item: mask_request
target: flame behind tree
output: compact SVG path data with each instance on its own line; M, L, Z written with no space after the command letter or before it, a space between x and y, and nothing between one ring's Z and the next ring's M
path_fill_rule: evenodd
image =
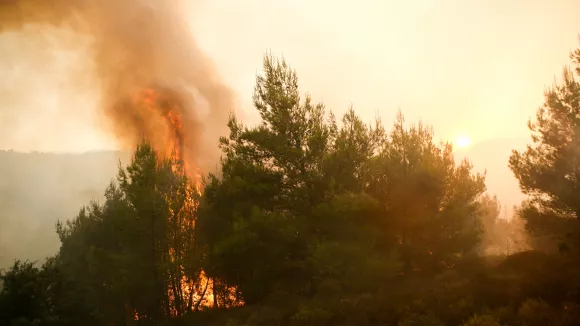
M132 162L124 169L119 169L118 186L114 184L106 191L103 205L94 204L82 210L76 218L57 227L62 244L59 254L66 275L83 289L90 289L86 299L97 303L101 324L129 324L133 319L158 321L214 306L227 307L241 303L237 298L236 290L213 278L208 278L202 269L205 252L196 240L196 224L198 215L199 189L184 172L177 155L167 158L160 157L149 143L145 142L138 145Z
M151 142L153 146L161 157L170 157L179 163L173 167L189 176L194 182L199 183L199 170L192 159L190 147L197 147L191 141L199 138L199 130L196 126L197 122L188 115L187 106L184 102L185 94L180 94L171 89L153 88L147 88L137 96L133 102L127 105L136 109L126 111L118 110L132 116L125 118L135 121L134 128L134 134L142 133L142 137ZM184 128L184 120L187 121L188 128Z
M229 307L244 304L238 297L237 289L222 283L214 278L210 279L196 264L187 265L199 261L199 257L192 257L191 253L195 255L200 253L190 247L196 244L194 238L196 214L201 192L200 172L188 154L187 139L199 139L191 134L196 128L184 128L184 120L190 126L196 123L188 117L187 105L184 101L187 97L170 88L150 87L141 92L130 105L136 109L127 112L141 112L146 117L158 117L150 120L133 117L132 120L145 122L137 126L143 131L146 139L150 139L159 159L167 158L173 178L183 177L186 182L180 185L179 181L172 183L179 186L167 191L163 196L168 203L167 220L170 230L170 243L167 249L171 266L168 271L168 279L167 290L169 307L167 313L171 316L179 316L189 311L215 306Z
M215 280L208 280L199 266L200 257L194 239L197 200L200 190L200 173L215 164L219 156L218 136L225 133L228 114L233 108L233 95L222 82L209 59L200 51L191 35L190 27L184 18L181 0L105 0L93 1L71 0L0 0L0 33L34 29L41 37L56 29L64 29L70 32L73 46L77 37L89 39L91 45L84 72L93 78L100 97L99 106L107 127L127 149L136 149L133 163L119 174L119 189L109 190L105 204L88 212L88 216L79 215L75 222L59 229L63 245L61 249L62 258L81 270L93 264L66 256L71 252L90 253L93 248L99 248L103 256L118 261L117 265L101 256L103 266L113 266L109 273L94 273L89 269L76 276L98 291L102 290L113 310L123 307L122 317L157 320L209 305L208 298L212 297ZM117 233L102 235L102 239L118 243L111 248L108 243L91 242L89 248L74 243L73 238L85 231L76 227L88 220L100 225L108 225ZM126 291L122 301L115 302L104 284L115 284ZM127 280L126 273L143 276L139 281ZM115 205L122 207L124 214L118 214L108 209ZM144 139L149 145L137 145ZM205 105L208 114L202 112Z
M187 112L182 109L186 107L182 101L184 97L171 90L160 88L147 88L139 95L131 105L139 109L128 112L141 112L148 117L155 116L159 118L151 120L154 124L142 124L139 129L146 132L145 139L152 139L152 143L162 164L164 157L169 165L170 175L174 180L168 184L175 186L162 193L167 203L167 220L169 241L166 250L169 254L167 258L169 260L167 274L167 309L166 314L170 316L180 316L189 311L215 306L221 301L223 306L229 306L241 304L236 295L236 289L220 284L216 288L216 280L208 278L203 270L195 263L199 261L199 252L192 248L195 244L194 238L196 214L199 196L201 193L200 172L185 154L187 150L185 140L196 137L188 137L187 131L192 131L183 128L183 119L187 117ZM137 121L149 121L137 117ZM178 180L183 176L184 184ZM226 298L219 298L220 294Z

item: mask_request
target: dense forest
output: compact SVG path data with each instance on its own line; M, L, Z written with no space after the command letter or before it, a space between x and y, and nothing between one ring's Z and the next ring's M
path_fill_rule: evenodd
M529 125L532 141L525 151L514 151L508 163L527 197L510 220L502 220L499 200L486 194L485 176L474 172L468 160L455 162L452 145L435 141L432 129L421 123L408 125L400 113L389 129L380 122L365 125L352 109L338 120L321 104L300 96L297 75L284 61L266 55L263 73L257 77L253 102L263 121L255 126L245 126L232 115L228 124L230 135L219 140L223 155L219 173L198 177L184 175L181 160L160 156L146 140L139 144L129 164L120 167L116 178L106 189L103 203L91 202L72 219L57 223L56 229L61 245L57 253L42 264L18 260L0 275L3 285L0 295L0 325L473 325L578 325L580 321L580 191L580 49L571 54L575 69L565 69L562 81L546 91L545 102Z

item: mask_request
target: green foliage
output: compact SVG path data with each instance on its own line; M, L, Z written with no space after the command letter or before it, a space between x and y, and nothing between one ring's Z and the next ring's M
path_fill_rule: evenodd
M77 290L63 274L59 258L58 256L49 258L39 269L35 263L26 261L16 261L8 271L0 273L0 279L4 285L0 293L0 325L77 325L81 323L85 325L95 325L94 320L89 313L89 309L83 305L82 299L76 291Z
M364 124L351 108L344 116L340 128L335 122L334 115L326 113L323 104L314 105L308 96L301 102L296 74L286 63L267 56L264 61L264 74L257 77L254 103L263 120L255 127L243 126L232 116L229 123L230 137L220 139L224 155L220 177L209 175L199 213L197 241L207 249L206 272L238 287L247 304L262 302L273 295L329 297L333 292L354 295L376 291L377 284L387 284L403 269L409 272L448 269L457 258L475 253L480 239L481 229L478 216L479 198L484 189L483 176L471 174L469 163L454 164L450 145L433 143L431 130L420 125L406 129L401 114L389 135L378 120L372 127Z
M550 324L551 321L555 319L554 311L549 304L542 300L529 299L524 302L518 310L518 314L521 319L522 324L527 326L546 325Z
M463 326L501 326L501 324L497 321L495 317L491 315L474 315L474 316L470 318L467 322L463 323Z
M266 325L274 325L279 324L283 317L282 312L275 308L267 305L257 306L248 318L245 325L253 325L257 326Z
M399 115L387 143L376 159L377 174L373 178L369 191L384 205L389 215L393 235L401 245L400 249L407 268L407 272L446 268L452 265L457 258L475 253L479 243L481 234L481 226L478 214L479 198L485 189L484 176L471 173L471 166L466 160L456 166L452 156L452 147L448 144L434 144L432 131L421 124L405 129L403 115Z
M580 215L580 194L577 190L580 184L580 150L580 84L573 72L566 67L561 83L555 85L545 92L545 103L537 112L535 121L530 120L528 125L532 135L533 144L528 146L523 152L514 151L509 161L510 167L519 180L522 191L531 197L520 210L520 214L527 220L528 227L533 234L540 237L546 235L556 239L551 242L540 242L545 249L556 250L558 242L561 249L573 248L577 251L579 226L577 220ZM571 56L575 64L579 63L580 53L577 49ZM580 65L578 65L575 73L580 73Z
M42 296L43 288L41 272L32 262L24 261L15 261L11 268L6 272L0 273L0 279L2 280L3 286L0 296L0 325L7 325L14 323L23 325L27 324L31 325L35 320L39 320L44 317L46 313Z
M247 325L576 325L580 319L580 274L575 249L577 192L575 183L579 88L571 72L566 72L563 86L556 86L546 94L546 103L531 128L536 143L525 152L512 154L510 165L530 199L519 210L522 219L500 221L501 206L496 198L485 194L484 175L473 173L469 161L455 162L451 145L434 142L432 129L422 124L407 126L401 113L389 132L378 120L368 126L350 108L337 124L334 115L299 92L297 74L283 61L266 55L263 74L257 77L253 102L262 119L257 126L245 126L232 115L228 123L230 135L219 140L223 156L219 173L205 177L202 197L181 172L179 162L159 157L148 143L139 144L129 167L119 169L117 180L106 189L104 204L93 203L81 209L75 219L56 225L62 244L58 254L39 268L29 262L18 262L0 277L4 284L0 297L0 325L27 325L38 323L49 325ZM561 250L565 255L516 248L524 219L529 231L549 230L548 234L570 235ZM202 306L203 295L211 292L213 299L209 306ZM203 294L201 298L185 290L183 283ZM575 52L574 61L580 61L580 52ZM482 256L492 251L496 256Z
M445 324L436 317L431 315L426 315L411 313L410 315L403 317L405 318L396 325L399 326L442 326Z
M187 179L177 172L178 162L159 159L149 144L143 143L137 148L132 162L126 170L120 169L118 179L119 185L112 183L105 193L105 202L102 206L95 203L83 209L74 220L58 224L57 229L62 242L60 254L67 276L81 287L79 291L96 310L94 314L103 322L114 323L132 321L136 313L140 320L160 320L171 315L183 315L197 305L192 296L182 290L181 282L186 282L192 287L200 286L198 282L201 270L200 253L195 247L194 237L195 213L195 193Z
M315 308L301 307L291 318L293 325L313 325L311 326L318 325L326 325L332 316L332 313L320 308Z

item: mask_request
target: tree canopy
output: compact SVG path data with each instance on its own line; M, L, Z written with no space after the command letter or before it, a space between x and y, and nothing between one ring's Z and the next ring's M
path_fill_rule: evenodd
M550 89L535 122L529 123L534 143L524 152L514 152L509 163L529 199L511 220L501 219L501 203L486 191L484 174L474 173L469 160L455 162L452 144L435 141L433 130L422 123L407 124L400 111L391 127L386 129L380 119L365 124L352 107L339 119L325 106L300 93L296 72L282 59L266 55L262 73L256 77L253 101L262 121L254 125L244 125L233 113L228 121L229 135L220 139L221 163L218 172L206 175L201 186L187 176L179 159L160 156L147 140L138 145L129 166L120 167L116 178L106 190L104 202L91 202L72 219L57 223L56 229L61 242L60 250L42 265L27 261L16 261L11 268L0 273L0 326L9 325L498 325L577 325L580 318L580 276L576 256L551 252L539 241L532 241L533 250L528 250L520 232L524 225L534 237L539 230L569 240L560 249L574 249L578 207L576 183L580 88L571 70L565 71L563 83ZM573 53L573 58L580 66L580 50Z
M561 82L550 87L545 93L545 102L539 109L534 120L530 120L528 124L533 142L523 151L514 151L509 162L510 167L519 181L522 191L529 196L529 200L522 206L520 212L527 221L530 230L543 245L544 249L554 249L556 244L561 249L571 249L578 250L578 238L580 227L578 220L580 216L580 84L580 49L571 53L571 58L576 65L575 70L565 67L563 73Z

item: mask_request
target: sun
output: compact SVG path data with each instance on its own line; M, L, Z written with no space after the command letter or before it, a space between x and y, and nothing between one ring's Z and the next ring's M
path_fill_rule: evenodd
M471 138L468 136L463 134L457 136L454 143L458 148L466 148L470 146L471 144Z

